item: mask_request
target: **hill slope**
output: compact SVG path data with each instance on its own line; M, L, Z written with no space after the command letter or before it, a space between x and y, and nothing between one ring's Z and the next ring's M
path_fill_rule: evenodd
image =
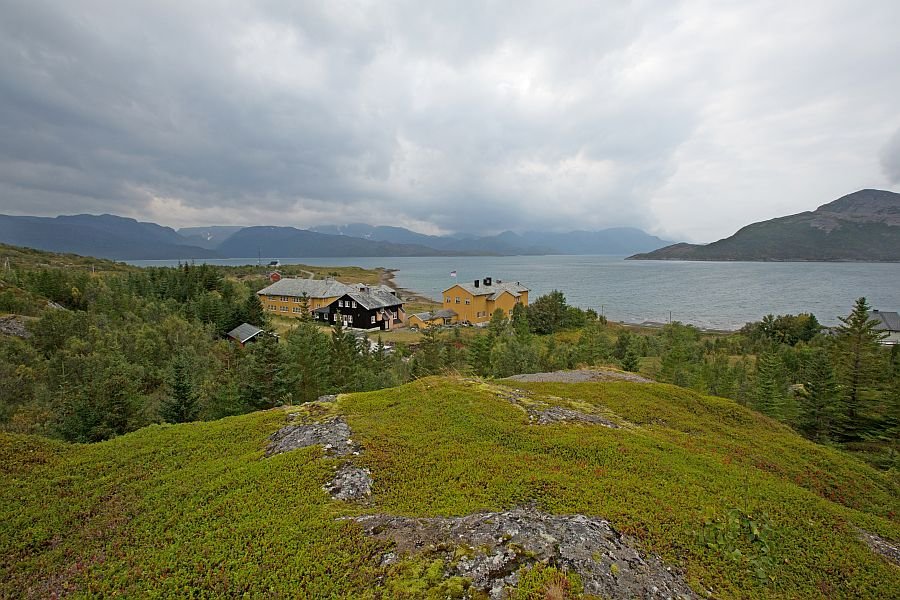
M234 233L217 246L216 251L222 256L228 258L242 258L253 257L260 253L264 256L284 258L305 257L343 257L390 256L435 256L452 254L424 246L412 244L400 244L370 240L348 236L326 234L290 227L256 226L244 228Z
M858 540L857 528L899 540L897 480L836 452L807 442L783 426L727 401L664 385L624 383L516 384L518 389L474 380L429 378L399 388L341 396L337 403L315 403L205 423L149 427L105 443L75 446L33 437L0 434L0 595L46 597L64 594L159 596L229 596L406 598L459 596L472 582L448 575L472 565L502 561L526 588L553 570L533 566L536 549L514 544L528 523L521 514L582 514L575 521L601 517L646 553L654 553L697 591L710 590L718 597L887 597L900 586L900 571ZM481 518L479 512L513 509L518 528L487 543L505 545L505 554L479 564L481 545L456 547L459 541L392 556L393 535L439 535L448 523L497 528L496 517ZM300 422L316 421L340 425L352 439L332 446L333 457L315 445L264 458L268 436L286 424L291 413ZM349 463L368 470L374 483L374 496L360 503L331 500L325 488L339 466ZM608 555L596 551L580 568L602 565L602 582L615 592L636 563L610 565ZM596 423L530 423L525 409L554 406L555 415L590 414ZM733 528L741 536L712 549L699 539L700 532L728 535ZM467 520L421 519L475 514ZM744 536L754 528L764 543ZM729 524L728 515L752 516ZM338 519L363 514L377 515L366 519Z
M629 259L646 260L838 261L900 261L900 194L887 191L866 189L842 197L815 210L748 225L729 237L707 245L675 244L649 253L633 255Z
M8 216L0 214L0 242L8 244L55 252L63 252L119 260L144 259L186 259L215 257L213 251L189 245L186 240L171 228L112 215L75 215L54 217Z

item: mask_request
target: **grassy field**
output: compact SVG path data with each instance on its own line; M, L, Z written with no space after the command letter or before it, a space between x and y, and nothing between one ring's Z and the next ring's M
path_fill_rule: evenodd
M529 425L524 412L497 395L498 383L431 377L395 389L341 396L334 410L343 413L365 451L356 460L371 469L375 484L373 506L363 507L332 501L322 488L338 463L314 447L263 459L266 437L285 423L287 408L205 423L150 427L98 445L69 445L35 437L0 435L0 597L49 597L66 592L86 596L176 597L402 597L397 581L419 571L378 566L384 544L365 538L356 526L336 517L375 511L412 516L458 515L534 503L547 512L599 515L685 571L695 590L709 589L719 598L888 598L900 588L900 572L856 539L857 526L895 541L900 539L897 473L882 473L840 453L805 441L787 428L727 400L705 397L669 385L618 383L516 385L548 401L587 411L600 410L623 426L619 429L573 424ZM762 579L747 565L753 546L739 558L707 547L698 534L722 522L733 508L769 526L770 557Z

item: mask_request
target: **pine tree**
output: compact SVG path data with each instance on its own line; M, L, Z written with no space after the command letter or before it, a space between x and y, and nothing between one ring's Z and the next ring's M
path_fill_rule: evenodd
M244 315L243 313L244 322L255 325L261 328L265 328L268 323L268 317L265 312L259 297L256 293L251 293L244 302Z
M301 323L287 336L287 352L290 368L296 376L295 397L296 402L306 402L315 400L331 387L330 375L330 346L328 338L317 326L310 322L301 319Z
M640 361L641 357L637 348L637 340L633 338L629 338L629 342L627 345L627 349L621 360L622 367L625 371L634 372L638 371L640 367Z
M423 332L419 348L413 358L413 372L415 376L420 377L439 374L443 361L442 359L443 343L439 336L437 327L429 326Z
M358 355L358 345L355 336L343 328L342 315L338 312L332 328L330 358L332 391L343 392L355 390L356 382L356 371Z
M311 311L310 304L309 296L304 292L301 296L300 301L300 305L301 313L300 318L301 322L309 322L313 320L313 316Z
M771 417L778 419L783 418L786 401L786 388L783 375L781 362L777 354L768 351L758 357L757 363L755 403L755 409Z
M826 354L818 349L810 352L804 357L802 373L803 379L803 391L800 395L797 428L808 438L819 441L831 439L840 431L843 412L833 368Z
M879 341L885 337L884 333L874 329L879 322L869 318L870 307L863 296L856 301L852 312L846 317L839 317L842 324L837 328L837 336L835 342L837 370L839 379L843 387L845 414L843 435L848 439L859 439L865 432L865 426L860 419L863 406L863 391L875 381L878 365Z
M470 341L468 349L468 362L473 372L481 376L489 376L491 373L491 352L494 342L494 337L487 333L477 333Z
M162 418L168 423L182 423L195 420L199 412L199 405L198 400L191 377L192 365L187 355L182 352L176 355L172 363L169 385L171 390L170 394L162 400L159 411Z

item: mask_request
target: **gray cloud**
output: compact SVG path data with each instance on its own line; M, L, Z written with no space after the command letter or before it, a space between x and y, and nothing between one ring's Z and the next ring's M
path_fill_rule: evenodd
M638 226L669 236L703 240L726 236L746 222L812 208L859 187L886 187L900 183L897 136L879 156L884 139L900 127L895 100L900 92L900 39L891 29L900 17L900 4L887 0L868 3L864 12L839 2L823 2L816 10L770 1L708 4L700 1L619 3L455 2L418 3L248 2L46 2L0 0L0 209L21 215L111 211L177 226L216 223L313 225L361 220L431 231Z
M886 178L893 184L900 184L900 129L898 129L886 145L882 153L882 165Z

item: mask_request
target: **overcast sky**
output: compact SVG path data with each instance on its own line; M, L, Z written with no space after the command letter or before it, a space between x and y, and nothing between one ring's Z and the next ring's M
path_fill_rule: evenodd
M595 229L628 224L674 240L708 241L724 237L750 222L810 209L863 187L900 190L900 1L676 1L424 2L132 0L90 1L0 0L0 213L42 215L108 212L171 225L270 224L300 226L357 221L399 225L426 232Z

